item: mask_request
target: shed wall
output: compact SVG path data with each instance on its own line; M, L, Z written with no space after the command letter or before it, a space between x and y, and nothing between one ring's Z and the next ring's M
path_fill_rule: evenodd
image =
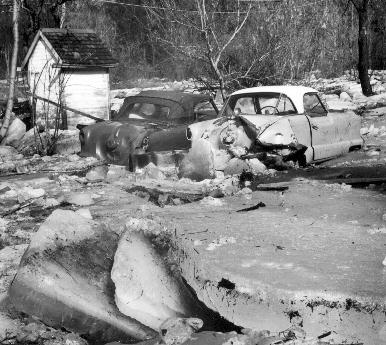
M31 55L28 64L28 76L27 74L29 88L31 93L44 98L49 99L55 102L58 102L60 93L59 81L60 77L58 68L53 67L53 64L57 62L54 51L52 53L40 39L36 45L34 50ZM52 117L55 117L57 110L55 106L49 104L39 100L36 101L36 114L44 119L45 115L48 114Z
M84 112L103 119L109 119L110 106L109 105L110 100L109 98L110 90L108 69L104 70L87 71L79 70L68 70L63 72L65 83L64 101L67 106ZM95 122L94 120L81 116L67 110L67 124L69 128L73 128L78 124L89 124Z

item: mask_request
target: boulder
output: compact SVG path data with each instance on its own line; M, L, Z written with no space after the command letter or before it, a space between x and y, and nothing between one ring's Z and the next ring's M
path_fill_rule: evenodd
M154 329L158 329L165 320L183 315L190 315L188 291L184 291L182 284L173 278L163 258L156 252L150 239L141 232L135 231L133 232L127 231L120 240L114 258L114 263L111 273L111 277L115 285L115 301L118 308L122 313L133 318Z
M342 92L339 97L340 100L343 101L351 102L352 99L350 95L346 92Z
M264 173L267 169L267 168L259 159L255 158L247 161L248 166L249 164L250 171L254 174L260 174Z
M88 193L74 192L73 192L68 195L67 194L66 200L68 203L79 206L89 206L94 204L93 196Z
M16 275L9 290L10 300L17 310L33 316L41 320L50 327L61 328L83 335L95 343L119 341L131 343L151 338L158 334L135 320L120 313L114 302L114 290L110 275L112 262L119 238L118 234L92 220L88 219L69 210L55 210L40 227L34 235L28 248L23 257Z
M6 136L1 144L5 145L9 145L15 147L17 147L21 139L24 135L26 132L26 126L23 121L17 118L14 118L8 129Z
M227 175L233 175L240 174L244 171L249 171L250 169L250 167L246 161L238 158L232 158L228 163L225 169L224 170L224 174Z
M102 166L97 166L91 169L86 175L86 179L90 182L98 182L102 181L106 178L108 170L108 167L104 165Z
M214 155L211 143L207 140L201 138L192 142L192 147L187 154L180 163L179 168L178 176L200 181L201 180L213 178L215 176L214 159Z
M5 161L13 159L17 154L18 156L18 152L14 147L10 146L2 146L1 144L0 149L0 160Z
M143 168L143 171L147 178L158 180L162 180L165 179L165 174L152 162Z

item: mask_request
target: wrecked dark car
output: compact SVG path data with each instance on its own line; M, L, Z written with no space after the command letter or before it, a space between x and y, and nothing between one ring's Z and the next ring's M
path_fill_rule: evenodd
M81 145L81 156L92 156L110 163L129 166L130 170L144 166L151 162L159 166L164 160L167 165L172 161L176 162L180 159L181 151L189 150L191 142L186 138L186 127L193 123L216 118L218 114L217 108L212 98L208 95L169 91L142 91L139 95L127 97L117 115L110 121L101 122L86 126L78 125L80 132L79 137Z
M296 86L267 86L240 90L233 93L228 99L221 111L220 118L190 125L187 131L187 138L192 141L192 148L186 158L187 162L183 167L204 167L207 171L205 177L215 176L215 171L224 171L232 158L238 158L248 163L248 159L258 159L268 167L272 161L276 163L288 162L294 162L300 165L326 160L348 152L363 145L363 140L360 134L361 118L352 111L340 112L330 112L320 98L317 90L308 87ZM181 175L190 175L191 171L187 174L183 171Z

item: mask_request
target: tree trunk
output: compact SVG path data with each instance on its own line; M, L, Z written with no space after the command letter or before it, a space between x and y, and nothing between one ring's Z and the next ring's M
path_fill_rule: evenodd
M368 73L369 65L369 44L368 39L369 27L369 23L368 6L369 0L364 0L362 8L357 8L358 14L359 23L358 44L359 53L358 60L358 69L359 77L361 84L362 91L365 96L369 96L373 94Z
M14 39L12 56L10 72L9 93L8 97L6 110L2 126L0 130L0 142L3 140L7 133L10 122L11 115L13 107L15 89L16 73L18 52L19 40L18 22L19 18L19 0L13 0L13 33Z

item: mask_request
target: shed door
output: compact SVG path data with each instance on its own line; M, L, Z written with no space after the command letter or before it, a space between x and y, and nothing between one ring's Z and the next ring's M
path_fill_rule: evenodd
M109 93L110 89L109 84L109 75L107 71L66 71L64 79L64 99L67 106L84 112L103 119L109 119ZM67 112L67 119L68 127L75 127L78 123L87 124L94 122L93 120L71 112Z

